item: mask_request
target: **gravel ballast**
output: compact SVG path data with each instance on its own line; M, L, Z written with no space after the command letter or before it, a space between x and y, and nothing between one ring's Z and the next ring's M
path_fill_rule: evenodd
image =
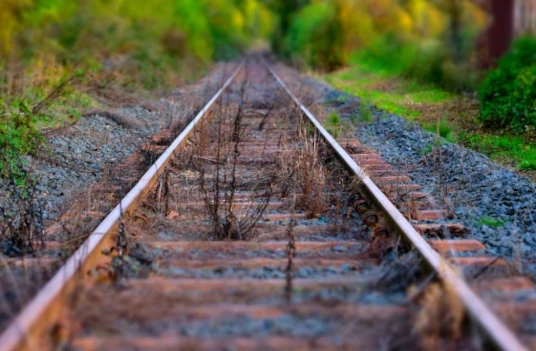
M494 162L485 156L456 144L449 143L432 133L422 129L419 124L408 121L401 117L372 107L373 122L359 122L352 134L364 144L376 150L385 161L407 172L413 181L421 185L424 191L432 195L443 207L451 209L455 215L454 220L463 223L471 232L468 237L482 241L488 247L488 254L511 259L523 258L525 270L531 272L536 268L532 263L536 250L536 187L529 179ZM304 80L321 96L320 101L330 111L335 109L343 119L349 121L351 114L361 115L359 98L334 89L324 83L308 78Z
M73 125L49 132L40 156L34 157L26 156L26 169L31 177L36 180L37 199L39 210L45 223L52 223L65 211L70 202L86 192L89 187L105 177L114 167L125 160L142 146L153 135L163 128L170 128L196 111L221 85L224 78L230 74L231 65L220 64L209 75L196 84L173 90L166 96L156 101L151 101L152 110L133 104L116 109L97 111L93 114L87 114ZM0 219L16 207L12 202L9 195L11 189L6 180L0 180ZM140 99L141 105L146 105L142 99Z

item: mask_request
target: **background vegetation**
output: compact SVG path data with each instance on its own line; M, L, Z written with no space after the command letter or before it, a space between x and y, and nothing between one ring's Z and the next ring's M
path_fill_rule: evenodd
M361 97L367 102L421 124L426 129L435 132L447 142L458 142L491 156L495 160L524 171L536 169L536 87L536 38L530 37L517 39L511 51L499 63L497 69L485 70L478 66L485 40L484 33L492 20L479 2L468 0L290 0L285 5L286 12L275 11L280 24L273 37L273 45L281 55L293 61L299 66L322 72L321 77L336 87ZM272 8L281 9L280 1L273 0Z
M274 17L264 3L255 0L50 0L0 0L0 142L4 157L0 157L0 170L14 161L10 155L35 153L40 146L35 137L41 127L56 126L77 119L82 108L98 104L99 97L109 95L108 91L134 92L153 91L176 85L186 79L198 77L213 59L227 59L244 50L256 40L269 37L274 27Z
M536 39L532 37L524 37L514 43L512 50L501 59L498 68L491 71L482 84L480 88L481 111L480 120L488 126L503 127L509 126L517 130L533 131L536 126Z
M138 96L170 87L199 76L212 60L228 59L261 42L270 43L274 52L304 68L331 72L350 65L353 70L371 72L380 77L403 77L414 92L422 82L448 91L479 92L482 109L474 120L485 126L527 131L536 126L535 101L536 72L535 68L536 40L523 38L489 75L477 67L481 36L490 19L477 2L467 0L142 0L0 0L0 143L5 155L34 154L40 146L39 129L71 122L80 116L83 108L97 106L108 91L135 92ZM10 161L3 157L0 161L0 170ZM397 107L396 101L391 101L391 107Z
M346 0L292 1L288 2L301 5L290 8L291 14L286 13L292 20L278 32L279 36L275 37L276 47L281 47L284 55L304 65L308 65L321 70L332 70L355 61L364 61L381 67L392 72L401 73L424 80L458 89L466 89L474 86L476 77L474 68L477 60L475 47L482 30L488 21L487 13L473 1L463 0Z

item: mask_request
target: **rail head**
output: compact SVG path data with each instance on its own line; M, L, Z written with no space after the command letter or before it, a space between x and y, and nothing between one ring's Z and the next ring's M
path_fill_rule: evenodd
M428 264L436 271L445 284L452 287L473 319L479 324L494 343L503 350L515 351L528 350L518 339L515 335L489 308L473 291L466 282L429 244L376 185L372 180L330 134L307 108L302 104L265 60L263 60L263 64L315 127L343 161L361 181L368 192L385 212L391 221L412 244L425 259Z
M246 63L242 62L230 77L188 125L148 170L137 183L120 202L105 218L89 236L81 246L56 273L53 277L35 296L11 322L0 336L0 350L7 351L22 349L28 349L32 350L39 349L35 344L39 338L38 334L46 329L46 324L60 315L54 311L61 303L61 295L69 291L69 286L73 284L77 274L86 267L100 255L103 247L111 242L111 234L118 225L123 212L131 209L141 197L154 183L173 156L175 150L183 144L198 123L206 114L212 106L236 77Z
M85 242L44 287L37 294L0 336L0 350L39 349L31 345L37 339L33 334L42 329L37 326L42 326L57 315L51 312L61 301L61 295L69 290L69 284L73 284L77 274L100 254L102 246L110 242L111 234L118 224L122 212L130 209L156 180L173 155L174 151L186 140L197 124L235 78L244 65L242 62L231 76L184 130L149 169L136 185L100 224ZM297 99L269 65L264 60L264 64L273 76L341 158L354 173L361 178L363 185L385 211L394 225L399 229L437 272L443 281L455 290L469 313L481 326L496 345L505 350L527 350L516 337L470 288L466 282L440 256L414 228L349 155L323 127L310 111Z

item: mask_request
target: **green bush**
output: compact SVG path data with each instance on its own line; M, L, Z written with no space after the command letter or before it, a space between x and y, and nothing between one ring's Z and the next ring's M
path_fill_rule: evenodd
M27 101L21 100L14 100L7 109L4 104L0 99L0 146L1 150L0 165L0 176L5 178L8 173L12 174L17 181L22 179L24 175L24 171L21 167L24 162L20 156L25 154L29 154L33 155L37 153L42 145L44 138L34 124L37 118L28 105Z
M498 68L491 71L481 86L479 93L481 105L480 119L486 126L503 127L509 126L519 129L529 126L536 127L536 38L526 37L517 40L509 53L500 60Z
M472 1L431 0L326 0L318 1L296 0L271 0L272 8L281 15L279 31L273 48L286 57L311 68L330 71L343 67L349 63L363 63L391 74L402 74L423 81L429 82L455 90L472 90L475 86L476 57L475 52L476 43L488 21L486 12ZM282 9L288 9L290 13L280 14ZM282 46L280 37L284 37Z
M0 178L7 168L12 171L22 155L35 153L41 144L39 129L45 125L55 127L72 117L79 117L84 103L76 97L86 93L98 94L109 88L120 87L122 91L158 90L174 86L200 74L213 59L229 59L243 51L256 40L267 39L275 27L275 17L262 0L86 0L82 1L62 0L0 0L0 149ZM53 91L64 78L77 76L76 85L61 99L61 94L44 95L46 91Z
M344 64L342 41L341 40L342 33L340 24L337 17L337 8L329 2L315 3L305 6L295 16L284 42L286 55L314 67L325 70L332 70Z
M409 76L413 77L420 81L425 81L440 85L444 82L444 75L443 64L447 59L448 57L444 49L441 45L441 42L437 40L429 40L417 46L414 52L414 56L409 65L403 72Z
M472 91L476 90L479 73L470 62L455 63L442 45L441 41L437 39L428 39L416 43L411 41L403 42L391 34L387 34L371 41L368 46L355 54L352 58L351 63L355 63L372 69L373 71L388 75L398 74L413 78L419 81L431 83L455 91ZM394 61L393 57L398 57Z
M386 34L373 39L365 48L355 54L352 58L352 63L366 64L367 66L372 68L376 71L383 72L386 74L400 74L407 70L412 65L415 60L417 47L409 43L401 43L396 37L391 34ZM393 56L398 59L393 60Z

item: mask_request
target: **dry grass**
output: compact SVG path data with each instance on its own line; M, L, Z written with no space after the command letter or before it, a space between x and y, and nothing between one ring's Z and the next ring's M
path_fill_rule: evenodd
M296 255L296 239L294 229L296 222L294 219L294 212L296 197L294 194L293 204L291 205L291 209L292 217L288 224L287 231L287 236L288 244L286 249L287 257L287 264L285 272L285 298L289 306L292 302L293 282L294 266L293 261Z
M39 197L38 181L29 174L24 171L23 183L20 185L20 175L10 167L6 170L7 176L0 183L0 194L4 195L6 200L0 207L0 243L3 255L19 257L35 253L44 247L44 242L45 238L43 224L43 205Z
M413 331L418 337L420 347L424 350L437 350L441 344L441 340L444 339L456 341L460 339L462 335L462 330L465 314L465 308L455 292L448 286L438 283L430 283L418 299L418 303L420 308L415 320Z
M0 330L3 330L7 325L17 314L20 310L33 296L44 283L49 279L59 266L60 261L57 261L52 264L43 257L38 256L33 258L27 258L7 259L0 257Z
M427 169L431 169L435 180L435 188L437 189L439 198L448 211L448 219L456 218L455 210L458 205L459 207L458 194L458 190L456 187L460 185L449 184L448 176L450 172L446 169L447 166L445 165L444 160L447 156L443 155L443 151L440 147L436 147L424 158L424 162ZM459 167L466 167L463 157L459 161Z
M216 168L214 177L208 181L206 176L208 172L206 161L200 171L200 185L206 209L213 226L213 237L217 240L243 240L247 239L253 228L262 216L270 200L275 179L275 174L268 174L257 173L257 179L248 184L244 183L240 173L241 144L245 133L243 103L221 109L217 121L217 130L215 135L207 135L201 139L217 141L210 146L215 148L215 154L203 150L206 146L199 149L198 160L207 161ZM241 189L248 190L251 194L251 203L259 203L252 206L248 215L240 216L235 209L237 193Z
M305 212L307 218L318 218L323 216L328 209L329 199L325 192L327 184L326 175L327 171L324 166L323 161L319 151L321 141L317 135L309 136L306 127L305 121L300 121L296 127L296 140L282 140L283 149L290 148L290 143L304 141L294 152L282 153L278 161L278 167L280 170L281 197L285 198L293 193L299 194L296 204L296 210L300 210Z

